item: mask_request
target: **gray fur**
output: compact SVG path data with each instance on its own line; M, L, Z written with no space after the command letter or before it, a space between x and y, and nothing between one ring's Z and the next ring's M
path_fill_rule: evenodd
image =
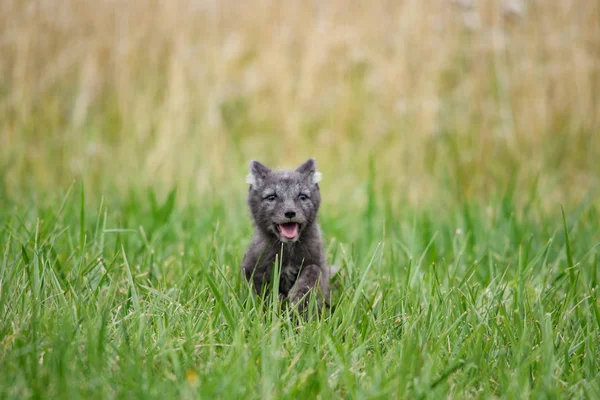
M255 228L251 242L242 262L242 270L246 279L251 282L258 293L269 287L276 257L281 257L282 270L280 275L279 292L279 299L288 299L294 304L304 305L307 293L319 286L316 292L319 302L329 303L329 290L330 272L325 262L321 233L317 221L317 215L321 200L318 182L320 175L316 168L315 159L310 159L295 170L274 171L256 161L250 163L248 202ZM282 235L277 225L290 222L299 224L298 233L292 240ZM295 216L291 218L284 216L289 211L295 212Z

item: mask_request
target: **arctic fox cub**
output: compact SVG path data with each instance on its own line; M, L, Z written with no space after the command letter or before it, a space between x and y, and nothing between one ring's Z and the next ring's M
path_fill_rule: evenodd
M254 235L242 262L242 270L247 280L252 283L258 293L270 285L276 257L281 266L279 289L279 299L287 299L293 304L304 307L308 298L307 294L314 289L319 304L329 304L330 288L330 278L335 272L326 265L320 229L317 222L317 215L321 199L318 183L322 174L317 171L315 159L310 159L295 170L274 171L257 161L252 161L247 179L249 185L248 202L255 227Z

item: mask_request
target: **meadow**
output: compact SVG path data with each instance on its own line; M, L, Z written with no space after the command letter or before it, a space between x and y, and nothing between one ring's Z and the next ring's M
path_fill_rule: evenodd
M198 1L97 2L4 0L0 4L0 398L600 398L600 217L600 6L599 2L461 1L342 2ZM332 308L320 317L301 320L274 302L256 299L238 269L252 231L244 181L250 159L289 169L314 156L323 175L320 220L329 262L341 266Z

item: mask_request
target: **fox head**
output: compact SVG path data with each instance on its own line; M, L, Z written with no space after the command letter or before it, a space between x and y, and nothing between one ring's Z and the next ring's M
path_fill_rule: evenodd
M321 175L316 168L316 163L315 159L310 159L294 170L286 170L274 171L257 161L252 161L247 179L249 185L248 200L249 207L256 227L265 233L273 236L283 242L297 242L305 229L315 223L321 199L318 183Z

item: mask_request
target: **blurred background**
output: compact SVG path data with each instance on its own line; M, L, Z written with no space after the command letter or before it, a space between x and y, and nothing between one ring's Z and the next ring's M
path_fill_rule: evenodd
M368 202L368 191L383 193L391 204L420 204L490 198L511 191L526 200L533 196L542 203L576 202L595 193L600 177L600 3L596 1L478 1L474 0L338 1L223 1L179 0L160 1L2 0L0 8L0 190L15 194L67 188L75 180L84 180L88 191L105 194L144 186L166 191L176 186L183 197L244 195L244 179L249 161L256 158L272 166L294 167L309 157L316 157L324 176L328 204L351 202L361 206Z

